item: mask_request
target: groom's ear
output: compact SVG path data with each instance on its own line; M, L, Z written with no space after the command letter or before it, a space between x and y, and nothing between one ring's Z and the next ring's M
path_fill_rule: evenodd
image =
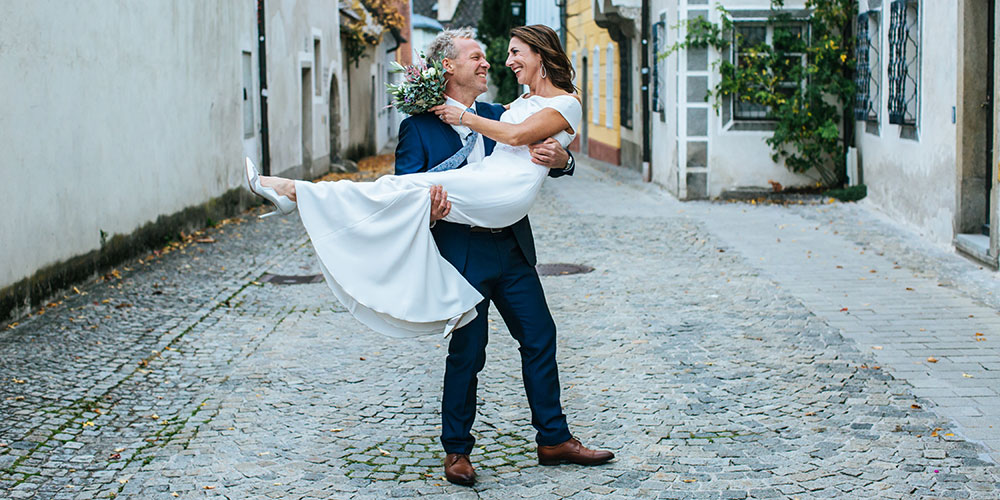
M442 64L443 69L444 68L445 72L449 74L453 73L453 69L452 60L448 58L444 58L441 60Z

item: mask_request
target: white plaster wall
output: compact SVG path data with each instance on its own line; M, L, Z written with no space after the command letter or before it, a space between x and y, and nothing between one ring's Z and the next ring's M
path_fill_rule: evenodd
M868 189L868 200L890 216L916 227L938 244L951 244L956 213L956 125L951 122L952 107L957 105L957 5L952 2L922 2L921 64L918 129L919 140L900 139L900 126L888 124L887 92L883 92L881 107L881 135L865 133L863 123L857 133L857 142L864 181ZM887 73L888 57L883 57L882 70L883 89L887 89ZM888 47L887 25L882 28L882 47ZM888 18L888 3L883 3L884 18Z
M525 4L525 21L526 25L541 24L545 25L561 33L560 10L556 2L549 0L526 0Z
M101 231L109 235L128 234L158 217L209 201L242 183L242 156L259 150L259 138L243 139L242 51L251 51L255 75L257 70L256 3L239 0L145 0L141 6L127 0L0 2L0 86L5 96L0 121L0 171L0 197L12 213L0 218L0 288L10 285L46 266L101 248ZM294 155L299 142L297 125L294 140L287 139L288 115L299 113L299 92L278 76L284 69L282 47L298 51L310 26L323 28L326 54L339 57L339 12L322 0L274 2L270 22L299 42L269 45L270 114L276 130L271 139L274 169L298 163ZM314 152L325 154L326 142L317 136ZM254 96L255 123L260 124L258 96ZM314 123L317 134L325 128ZM260 90L255 76L254 94Z
M271 172L278 173L303 165L301 93L302 89L301 73L303 68L311 68L314 82L316 72L320 72L323 85L320 96L315 94L315 82L307 88L312 100L311 126L312 132L312 160L328 158L330 153L329 110L330 77L333 72L337 73L340 87L344 87L341 76L339 10L324 0L282 0L267 2L268 15L266 20L268 61L267 74L269 91L268 104L271 163ZM321 68L315 67L313 48L314 37L320 37ZM313 164L312 175L324 172L329 164ZM342 98L341 109L346 113L347 109ZM341 120L341 128L346 127L348 120Z
M661 90L665 106L664 121L660 121L660 112L651 112L650 120L651 124L650 138L651 142L651 174L652 181L664 187L674 195L678 196L678 169L676 149L677 119L676 97L677 93L677 62L678 56L674 54L659 62L654 54L651 58L651 64L660 64L659 71L665 71L664 86ZM667 46L676 41L677 31L671 27L677 24L677 15L676 2L667 0L654 0L650 6L651 19L654 23L659 21L661 13L666 13L666 39L662 45ZM650 98L652 98L652 83L650 89Z
M49 264L99 248L101 230L111 235L129 232L163 214L173 213L221 194L239 182L238 164L243 152L241 50L247 48L244 34L254 26L254 5L234 0L218 0L207 9L199 0L165 0L144 2L140 8L130 1L97 0L70 2L40 0L31 2L6 2L0 9L0 86L4 93L4 109L0 116L0 170L6 182L0 183L0 198L13 213L0 218L0 286L7 286Z
M787 187L808 185L816 182L818 174L801 175L792 172L785 167L783 161L777 163L771 160L771 149L764 140L774 135L769 131L742 131L724 130L721 115L713 110L710 114L709 123L709 156L708 193L710 198L716 198L724 191L733 188L751 186L770 188L769 180L776 181ZM770 2L758 0L727 0L720 2L712 2L712 8L721 3L729 12L743 9L766 10L770 9ZM804 9L804 1L785 1L785 9ZM719 83L720 77L715 69L710 72L709 86L713 87ZM710 51L710 67L721 57L729 57L728 54L720 54L715 51ZM710 13L714 22L719 22L719 13L714 10Z

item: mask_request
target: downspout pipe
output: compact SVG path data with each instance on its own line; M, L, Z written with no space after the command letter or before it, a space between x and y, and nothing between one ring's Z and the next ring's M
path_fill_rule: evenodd
M641 15L641 102L642 138L642 169L644 181L650 182L652 177L651 152L651 133L649 92L650 74L650 30L650 0L642 0Z
M261 161L261 168L264 175L271 175L270 164L269 131L268 122L268 98L266 60L266 43L265 18L266 14L265 5L265 0L257 0L258 51L260 101L261 129L261 152L262 156Z

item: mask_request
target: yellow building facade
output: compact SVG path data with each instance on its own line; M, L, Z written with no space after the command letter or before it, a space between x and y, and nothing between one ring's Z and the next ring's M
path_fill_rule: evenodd
M609 33L595 23L593 0L569 0L567 4L566 36L566 51L576 71L575 83L582 97L585 118L577 137L570 149L581 152L593 158L617 165L621 164L621 146L619 92L619 50Z

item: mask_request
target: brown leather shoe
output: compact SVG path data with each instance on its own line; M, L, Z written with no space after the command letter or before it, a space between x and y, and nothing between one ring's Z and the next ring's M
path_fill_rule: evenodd
M540 465L558 465L564 463L571 463L581 465L597 465L605 463L614 458L614 453L604 450L592 450L585 447L576 438L572 438L567 441L557 445L551 446L538 446L538 457Z
M447 455L444 461L445 475L447 480L452 483L464 486L471 486L475 483L476 475L468 454L461 454L453 453Z

